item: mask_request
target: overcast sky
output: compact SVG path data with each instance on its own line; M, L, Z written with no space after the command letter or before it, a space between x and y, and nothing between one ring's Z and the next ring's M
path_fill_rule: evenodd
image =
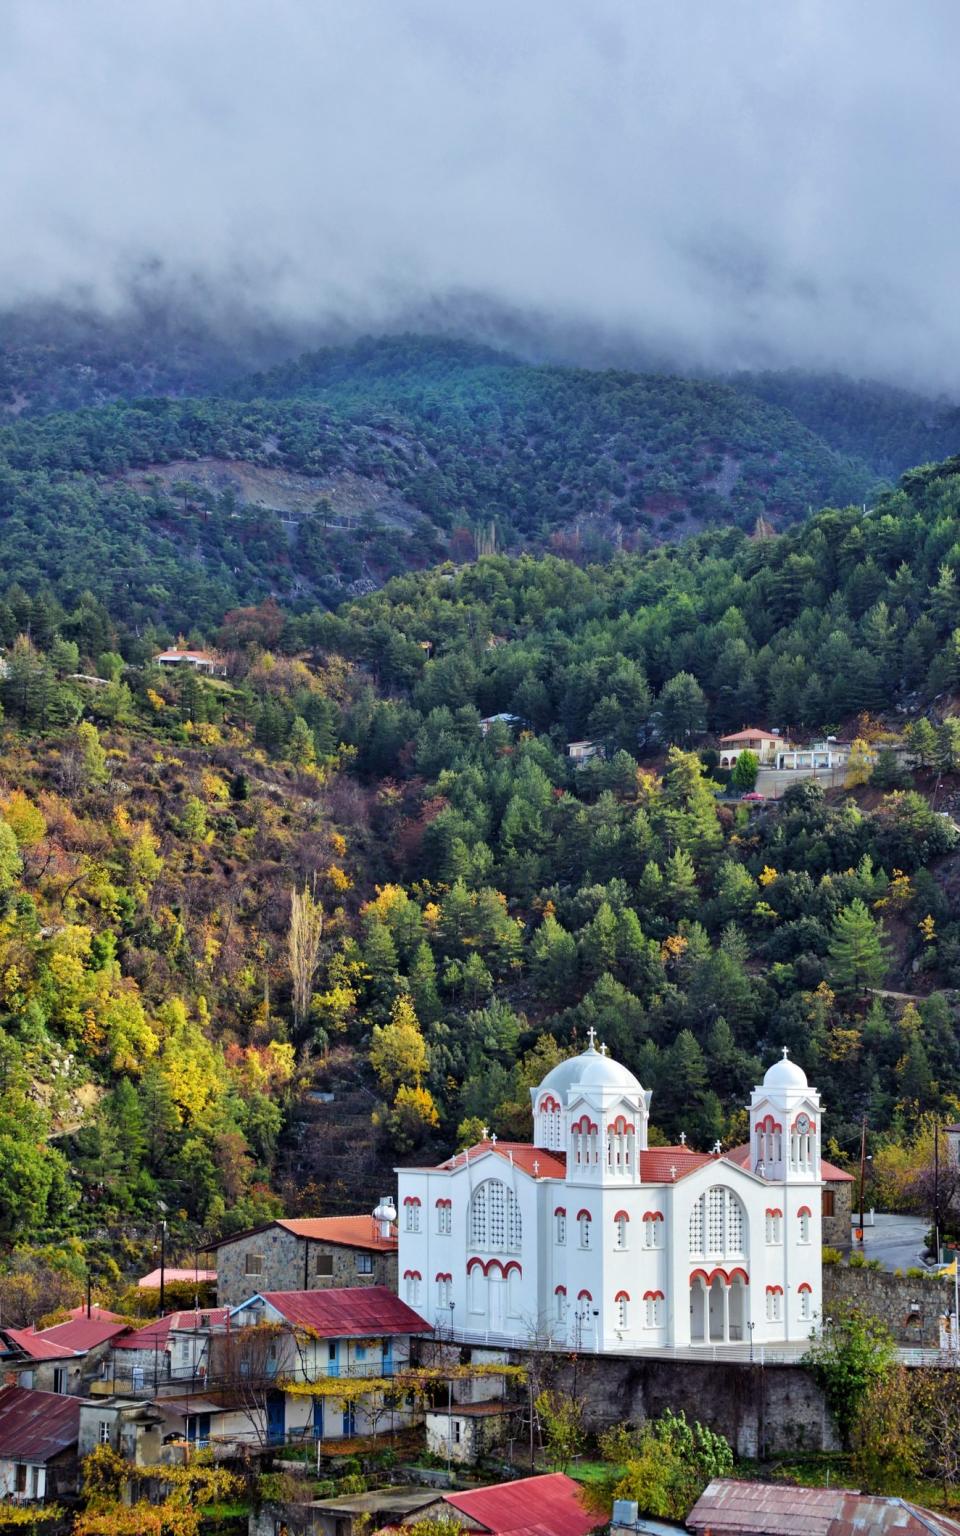
M196 276L286 319L336 317L372 328L411 306L470 297L635 336L684 360L724 369L765 363L838 366L909 382L960 387L960 157L957 74L960 46L959 0L472 0L0 0L0 303L87 291L110 304L146 262L188 285Z

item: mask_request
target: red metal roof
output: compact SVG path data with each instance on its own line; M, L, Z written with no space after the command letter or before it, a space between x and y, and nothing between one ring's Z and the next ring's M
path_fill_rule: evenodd
M280 1218L257 1227L233 1234L209 1245L209 1252L249 1238L278 1225L296 1236L343 1246L378 1252L396 1252L399 1243L394 1232L388 1237L381 1236L378 1225L370 1214L294 1219Z
M470 1521L499 1536L518 1536L522 1533L543 1533L547 1536L585 1536L605 1522L583 1506L579 1484L562 1473L553 1473L467 1491L443 1494L444 1502L468 1517Z
M78 1438L81 1398L11 1386L0 1389L0 1458L18 1460L42 1464L74 1446Z
M537 1147L527 1143L484 1140L457 1154L436 1167L441 1171L449 1171L487 1152L494 1152L533 1178L564 1178L566 1171L566 1154Z
M92 1304L90 1310L90 1317L93 1319L109 1321L123 1321L120 1315L108 1309L97 1304ZM70 1309L69 1314L70 1319L76 1320L88 1317L87 1308L85 1304Z
M809 1488L718 1479L710 1483L687 1517L687 1524L694 1532L710 1532L712 1536L867 1536L894 1536L960 1536L960 1522L894 1497L870 1496L843 1489Z
M129 1326L126 1322L83 1317L53 1326L38 1333L36 1337L56 1346L61 1346L80 1355L128 1330Z
M177 1311L156 1319L137 1330L126 1333L114 1339L112 1348L139 1350L165 1350L170 1332L174 1330L192 1331L225 1325L229 1312L227 1307L193 1311Z
M290 1323L308 1328L325 1337L389 1336L431 1332L433 1326L384 1286L334 1288L321 1291L262 1292L263 1299Z
M32 1329L19 1329L5 1328L3 1332L3 1337L9 1345L11 1350L18 1352L30 1359L37 1361L70 1358L74 1353L73 1348L44 1339Z
M853 1182L853 1176L825 1159L821 1158L821 1170L822 1178L829 1182ZM742 1167L749 1168L750 1144L745 1143L727 1151L724 1155L727 1159Z

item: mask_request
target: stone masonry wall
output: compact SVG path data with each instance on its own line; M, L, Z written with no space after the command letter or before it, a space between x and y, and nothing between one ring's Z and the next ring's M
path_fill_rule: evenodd
M236 1306L257 1292L376 1285L386 1286L397 1291L397 1253L372 1252L372 1273L361 1273L358 1269L358 1254L366 1257L369 1251L296 1236L278 1225L221 1246L217 1251L217 1301L220 1306ZM315 1258L319 1254L331 1255L332 1274L317 1275ZM262 1256L260 1273L246 1273L247 1255Z
M833 1196L833 1215L824 1214L822 1218L822 1243L836 1248L845 1253L851 1246L851 1213L854 1184L846 1181L837 1181L825 1186L825 1194L828 1190Z
M842 1304L853 1305L878 1318L889 1327L899 1346L937 1348L940 1342L940 1317L952 1313L954 1305L954 1287L952 1282L925 1277L913 1279L867 1269L836 1264L823 1268L823 1318L830 1317L832 1308Z
M667 1408L684 1411L689 1421L695 1419L724 1434L739 1457L839 1449L835 1426L812 1371L804 1367L653 1359L636 1356L552 1357L531 1356L534 1372L547 1374L552 1388L583 1398L586 1428L593 1433L617 1423L637 1423L660 1416Z

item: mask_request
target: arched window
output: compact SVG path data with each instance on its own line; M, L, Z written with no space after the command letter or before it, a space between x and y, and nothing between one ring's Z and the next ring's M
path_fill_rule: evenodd
M626 1250L627 1244L629 1215L624 1211L618 1211L614 1217L615 1239L615 1248L619 1250Z
M618 1115L612 1123L607 1126L607 1169L610 1174L628 1176L633 1174L636 1128L632 1122L628 1122L623 1115Z
M409 1270L404 1272L405 1292L407 1305L415 1306L419 1304L420 1298L420 1289L422 1277L419 1271Z
M562 1324L566 1322L567 1308L567 1292L564 1286L560 1285L555 1288L555 1297L556 1319L558 1323Z
M589 1249L591 1246L591 1232L592 1220L589 1212L585 1210L581 1210L578 1214L579 1244L582 1249Z
M782 1321L782 1308L783 1292L780 1286L767 1286L766 1291L766 1321L777 1322Z
M437 1223L437 1231L439 1235L450 1235L452 1230L452 1208L450 1199L438 1199L436 1203Z
M710 1187L695 1203L691 1211L689 1233L691 1254L720 1258L741 1256L745 1253L746 1230L746 1214L743 1204L734 1191L725 1186Z
M649 1328L657 1328L662 1326L663 1320L664 1295L660 1290L649 1291L644 1294L644 1327Z
M553 1150L562 1150L562 1130L561 1107L558 1101L552 1095L548 1094L541 1099L539 1107L540 1119L541 1141L544 1146Z
M449 1309L452 1293L452 1275L439 1272L436 1276L437 1308Z
M624 1291L620 1291L615 1298L616 1314L616 1327L620 1330L626 1330L628 1326L628 1307L630 1300L629 1294Z
M663 1239L664 1219L662 1213L658 1211L654 1212L649 1211L644 1213L642 1224L643 1228L643 1246L648 1249L657 1249L663 1247Z
M519 1251L522 1243L522 1218L516 1196L501 1180L489 1179L478 1185L471 1199L469 1228L471 1247L493 1251Z
M765 1228L766 1244L771 1245L778 1245L782 1243L782 1224L783 1218L782 1211L777 1208L767 1208L765 1215Z
M555 1238L557 1245L561 1246L565 1245L566 1239L566 1210L562 1207L557 1207L554 1214L555 1226Z
M798 1288L799 1302L799 1314L802 1321L810 1320L812 1316L812 1290L810 1284L804 1283Z
M811 1239L811 1212L809 1207L804 1206L799 1209L798 1215L800 1227L800 1236L799 1241L803 1244L809 1244Z
M588 1115L584 1114L571 1127L571 1137L573 1160L577 1167L591 1167L596 1165L599 1159L598 1148L598 1125L591 1121Z
M408 1233L418 1233L420 1229L420 1220L421 1202L419 1198L409 1196L404 1199L405 1217L405 1228Z

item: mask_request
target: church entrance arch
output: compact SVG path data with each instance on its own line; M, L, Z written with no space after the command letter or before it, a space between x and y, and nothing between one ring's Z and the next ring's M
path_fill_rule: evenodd
M719 1267L709 1272L703 1269L693 1270L690 1281L690 1343L727 1343L742 1342L747 1332L747 1291L748 1278L745 1270L738 1268L728 1272Z

